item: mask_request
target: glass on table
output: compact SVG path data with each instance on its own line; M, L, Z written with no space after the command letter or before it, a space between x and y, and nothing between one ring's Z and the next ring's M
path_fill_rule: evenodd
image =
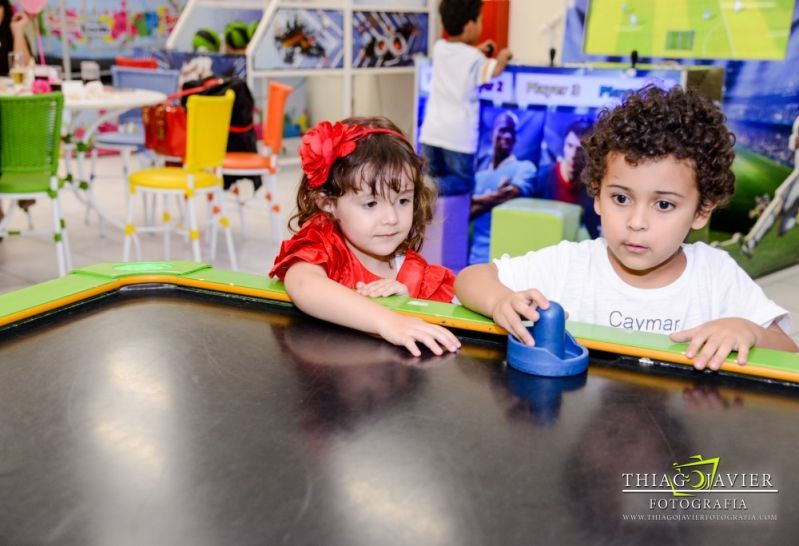
M9 75L16 86L21 86L24 84L26 76L27 68L24 61L25 59L22 53L16 52L9 52L8 57Z

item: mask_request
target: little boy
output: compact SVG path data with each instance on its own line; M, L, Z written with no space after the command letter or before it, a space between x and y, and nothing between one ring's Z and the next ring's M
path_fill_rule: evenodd
M565 242L515 258L505 256L491 264L470 266L459 275L454 286L461 303L493 318L495 322L531 346L534 342L521 320L538 320L537 306L548 308L548 298L559 301L575 321L667 334L676 342L690 342L686 354L698 369L718 369L731 351L738 351L737 362L745 365L750 347L756 346L788 351L799 350L789 336L790 318L786 310L773 303L726 252L701 243L683 244L689 230L703 228L714 209L727 201L735 189L732 169L734 135L725 128L723 114L711 102L695 92L676 87L668 91L651 86L629 96L620 107L602 112L593 130L582 141L588 161L581 178L594 198L594 208L600 216L603 238L579 242Z
M444 28L451 37L436 42L433 49L433 71L429 97L420 136L421 154L428 163L428 174L436 180L440 195L458 195L472 193L474 186L474 157L478 142L479 104L477 94L478 86L499 75L512 57L508 49L499 50L496 60L486 58L483 51L494 47L490 40L475 47L482 31L482 0L441 0L439 10Z

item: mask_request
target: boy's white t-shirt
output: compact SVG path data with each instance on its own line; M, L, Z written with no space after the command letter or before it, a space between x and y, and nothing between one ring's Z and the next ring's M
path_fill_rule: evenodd
M489 81L496 65L496 60L487 58L478 48L463 43L440 40L434 45L432 59L433 65L430 92L420 136L421 143L463 153L471 154L476 152L478 142L479 102L477 92L478 86Z
M687 265L681 276L668 286L652 289L636 288L625 283L614 270L609 260L606 241L601 238L577 243L565 241L553 246L512 258L506 255L494 262L499 270L499 281L516 292L534 287L548 298L561 304L568 313L570 320L631 330L666 334L700 325L712 320L730 317L745 318L765 328L776 320L782 331L790 332L790 314L765 296L763 291L726 252L703 243L683 244Z

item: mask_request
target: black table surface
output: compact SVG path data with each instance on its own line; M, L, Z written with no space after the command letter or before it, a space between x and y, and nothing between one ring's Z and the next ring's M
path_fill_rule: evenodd
M283 307L235 303L178 292L137 290L113 296L0 335L0 544L120 545L135 544L673 544L678 542L740 544L796 543L799 530L799 479L794 461L799 450L797 389L703 374L655 369L637 370L595 359L586 375L554 380L525 376L503 365L503 343L466 338L459 354L417 359L378 339L316 321ZM672 503L673 494L625 492L625 475L651 473L661 476L695 455L720 458L719 473L767 474L775 492L696 495L701 498L730 499L738 508L651 508L651 499Z

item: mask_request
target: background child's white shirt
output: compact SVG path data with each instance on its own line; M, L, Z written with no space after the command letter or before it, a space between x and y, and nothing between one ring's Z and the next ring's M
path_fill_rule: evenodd
M729 317L744 318L767 328L775 320L787 334L790 330L790 314L765 296L762 290L725 251L700 243L682 245L688 262L686 268L680 277L668 286L655 289L643 289L628 285L617 275L608 258L606 241L600 238L577 243L565 241L553 246L512 258L506 255L494 262L499 270L499 281L515 291L536 288L549 299L557 301L569 312L571 320L632 330L667 334L700 325L712 320Z
M430 91L420 137L421 143L457 152L471 154L476 152L478 141L479 107L477 92L478 86L488 81L496 65L496 60L486 58L480 49L463 43L438 40L433 49L433 71Z

